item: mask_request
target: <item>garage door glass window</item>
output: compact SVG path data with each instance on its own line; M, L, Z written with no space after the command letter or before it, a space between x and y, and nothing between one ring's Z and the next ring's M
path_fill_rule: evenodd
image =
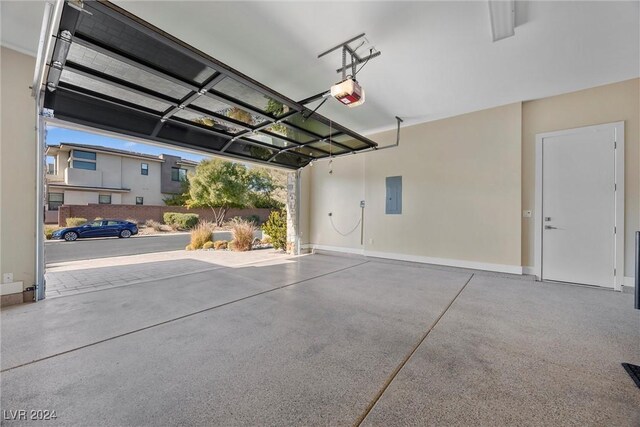
M143 205L143 197L136 197L136 205Z
M58 210L59 206L63 205L64 203L64 194L62 193L49 193L48 200L48 209L51 210Z
M183 182L181 181L186 181L187 177L187 171L186 169L178 168L172 168L172 170L171 177L172 181L178 181Z
M99 204L111 204L111 195L99 195Z

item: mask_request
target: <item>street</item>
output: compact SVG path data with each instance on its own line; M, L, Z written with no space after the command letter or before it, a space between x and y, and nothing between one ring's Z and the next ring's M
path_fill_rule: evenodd
M122 256L172 251L184 249L190 243L190 236L187 232L178 234L171 234L144 236L135 236L127 239L113 238L80 239L73 242L57 241L45 241L45 258L46 264L50 264L62 262ZM214 240L225 240L229 241L234 239L230 231L214 231ZM254 234L255 238L262 239L262 230L257 230Z
M73 242L57 241L45 241L45 260L47 264L69 261L130 255L170 251L184 249L190 240L189 234L156 235L152 236L137 236L126 239L114 238L106 238L79 240Z

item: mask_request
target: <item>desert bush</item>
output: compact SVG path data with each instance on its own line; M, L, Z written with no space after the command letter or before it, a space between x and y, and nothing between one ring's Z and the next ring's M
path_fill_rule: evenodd
M97 217L93 219L95 220L93 221L97 221L105 219L102 217Z
M272 240L270 236L266 235L266 237L265 235L261 241L262 244L272 244Z
M194 250L194 249L191 244L190 244L186 246L185 249L186 251L190 251Z
M133 218L127 218L126 221L129 222L133 223L137 225L139 224L139 221L137 219Z
M214 248L217 250L223 250L227 249L228 245L228 241L224 240L213 241L214 244Z
M185 213L168 212L163 214L163 219L166 224L176 228L185 229L190 229L194 227L198 224L199 217L197 214Z
M259 216L254 214L244 218L246 220L249 222L250 222L257 226L261 224L260 218Z
M75 217L70 217L66 219L66 226L69 227L76 227L81 225L87 222L87 218Z
M162 225L162 224L157 221L149 219L145 221L145 226L149 228L151 228L156 231L161 231Z
M203 243L202 249L207 250L214 248L214 242L210 241Z
M202 221L196 226L191 230L191 240L190 244L194 249L198 249L203 248L204 244L211 241L213 233L215 227L213 223L206 221Z
M231 251L235 251L235 241L229 241L227 245L227 249Z
M267 221L263 224L262 229L271 239L271 243L275 249L282 249L286 248L287 230L287 226L286 213L281 211L272 211Z
M52 235L55 231L60 229L60 227L51 225L45 225L44 231L45 237L48 241L49 240L52 238Z
M254 238L254 232L256 231L256 227L253 223L240 218L233 218L228 224L233 236L234 248L235 251L248 251L252 249L252 245Z

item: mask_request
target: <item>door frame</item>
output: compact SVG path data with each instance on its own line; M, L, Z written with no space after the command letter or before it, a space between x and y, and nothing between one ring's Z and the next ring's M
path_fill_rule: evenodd
M624 154L625 150L624 137L624 121L616 122L543 133L536 134L535 159L535 203L534 210L535 214L534 265L534 271L537 279L542 280L542 264L543 212L543 191L542 187L543 181L543 142L545 138L564 136L577 133L592 132L613 129L615 137L615 183L616 187L615 194L615 221L616 233L614 237L615 259L615 269L614 290L621 292L624 280L624 246L625 232L624 225L625 215L624 196L625 192L624 183Z

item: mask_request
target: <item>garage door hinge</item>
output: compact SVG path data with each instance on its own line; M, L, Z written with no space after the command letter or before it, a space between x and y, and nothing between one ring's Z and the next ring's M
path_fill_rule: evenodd
M617 149L617 142L618 141L614 140L614 149Z
M616 270L614 267L614 277L616 274Z
M614 234L618 233L617 232L617 228L618 227L614 226Z

